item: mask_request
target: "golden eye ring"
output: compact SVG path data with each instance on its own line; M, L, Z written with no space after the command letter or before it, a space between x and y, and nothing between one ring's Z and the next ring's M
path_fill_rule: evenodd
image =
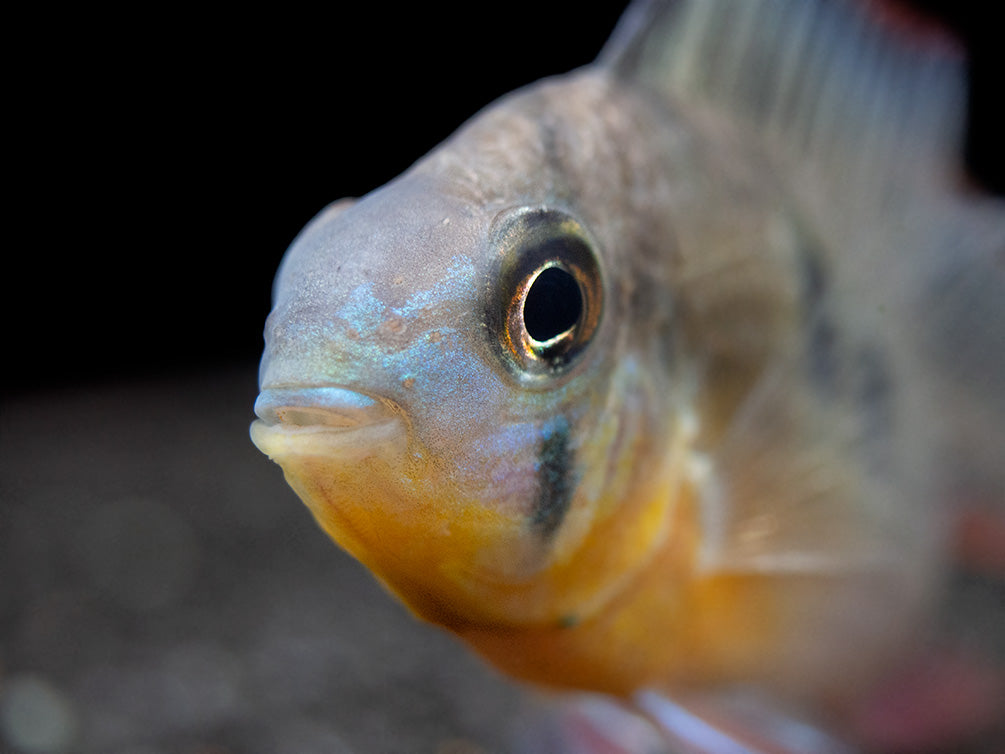
M505 363L523 381L540 382L567 372L576 362L597 331L603 308L603 279L595 244L581 224L570 215L555 209L527 207L505 213L496 224L492 240L498 255L494 284L490 281L486 316L488 331Z

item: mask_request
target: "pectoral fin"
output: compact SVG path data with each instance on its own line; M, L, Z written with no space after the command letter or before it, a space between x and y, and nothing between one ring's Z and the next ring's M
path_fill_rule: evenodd
M807 367L794 357L767 370L744 402L720 446L709 457L709 472L701 487L707 537L706 566L711 569L734 572L833 574L888 568L917 546L918 540L905 530L903 508L917 506L919 528L932 520L922 509L925 501L908 499L913 488L896 456L897 428L893 417L877 418L874 413L890 409L868 393L868 384L878 379L868 368L846 364L834 380L842 387L827 397L806 378Z

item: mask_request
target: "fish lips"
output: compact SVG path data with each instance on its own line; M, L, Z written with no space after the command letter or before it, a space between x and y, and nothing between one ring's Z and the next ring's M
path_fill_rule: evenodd
M295 456L312 456L354 463L363 455L389 449L389 445L398 450L403 450L406 436L406 425L403 413L389 402L335 385L316 386L285 386L264 388L256 400L254 411L259 418L251 424L250 432L252 441L262 452L281 465L284 459Z

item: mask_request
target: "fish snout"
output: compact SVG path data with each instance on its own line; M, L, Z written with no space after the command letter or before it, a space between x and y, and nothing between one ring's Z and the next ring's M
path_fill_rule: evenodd
M263 389L256 401L254 410L259 419L269 425L281 424L291 427L315 427L347 428L356 427L392 417L393 413L380 402L366 395L340 387L323 386Z
M259 419L251 425L251 439L261 451L281 464L284 458L291 456L344 457L357 454L364 449L386 444L390 439L405 435L403 415L387 402L352 390L336 386L294 386L267 388L262 390L256 401L254 410Z

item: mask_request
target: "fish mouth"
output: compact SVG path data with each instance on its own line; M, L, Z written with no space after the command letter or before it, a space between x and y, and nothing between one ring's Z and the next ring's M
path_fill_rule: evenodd
M252 441L261 451L278 462L289 456L342 457L349 462L352 458L405 435L404 414L391 403L341 386L324 385L320 386L287 386L264 388L258 396L254 409L258 419L251 424L250 432Z

